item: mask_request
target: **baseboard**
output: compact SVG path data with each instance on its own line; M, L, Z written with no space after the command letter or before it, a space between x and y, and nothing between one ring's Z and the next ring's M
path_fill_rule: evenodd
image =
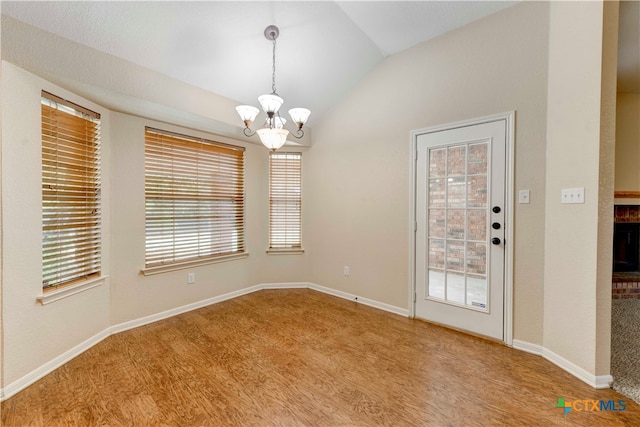
M346 299L386 311L408 317L408 310L397 307L384 303L307 282L293 282L291 283L264 283L203 300L130 321L124 322L111 326L41 366L19 379L0 389L0 402L4 401L84 352L109 336L115 334L191 311L214 304L266 289L293 289L306 288L334 296Z
M543 352L543 347L539 345L533 344L524 341L513 339L513 348L533 354L540 356L542 356Z
M610 375L605 375L597 376L590 373L566 359L550 350L547 349L542 346L518 340L513 340L513 347L519 350L542 356L542 357L596 389L603 389L610 388L613 382L613 377Z
M613 382L613 379L611 375L597 376L590 373L559 355L545 348L542 355L546 359L593 387L597 389L610 388Z
M405 317L409 317L409 310L370 299L341 291L315 284L309 283L308 288L334 296L353 301L365 305L385 311L400 315Z
M26 375L3 388L0 388L0 402L9 398L50 373L105 339L110 335L109 328L103 331L86 340L65 352Z
M599 376L595 376L595 383L594 388L599 389L605 389L612 388L614 380L613 376L611 375L601 375Z
M125 322L115 325L110 328L110 334L114 334L138 327L175 316L181 314L224 301L235 298L261 290L263 287L257 285L203 300L168 310L141 318Z

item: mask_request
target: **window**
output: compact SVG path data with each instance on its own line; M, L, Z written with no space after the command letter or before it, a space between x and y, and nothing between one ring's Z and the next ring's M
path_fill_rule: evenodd
M80 280L99 276L101 268L100 161L100 115L56 96L43 91L41 99L42 134L42 196L43 252L43 289L48 290Z
M176 269L178 263L204 263L245 254L244 227L244 148L234 146L150 128L145 128L145 225L146 233L145 274L153 274L153 267L172 266Z
M301 238L301 153L285 152L270 152L270 213L269 232L270 250L279 251L302 251Z

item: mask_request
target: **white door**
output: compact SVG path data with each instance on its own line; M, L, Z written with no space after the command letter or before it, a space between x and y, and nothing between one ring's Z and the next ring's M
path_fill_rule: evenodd
M505 186L507 127L506 118L483 123L418 134L416 138L417 157L415 194L416 212L415 264L415 315L420 318L504 341L505 250Z

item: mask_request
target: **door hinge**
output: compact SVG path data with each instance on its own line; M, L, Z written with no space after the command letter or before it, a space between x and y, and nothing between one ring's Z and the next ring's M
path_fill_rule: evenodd
M417 300L417 295L415 292L414 295L413 302L415 303Z

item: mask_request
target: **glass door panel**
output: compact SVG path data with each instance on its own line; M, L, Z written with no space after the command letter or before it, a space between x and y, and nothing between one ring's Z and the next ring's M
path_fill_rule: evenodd
M487 310L487 264L488 192L488 165L489 141L482 141L427 149L429 154L427 211L428 215L428 275L427 298L480 310Z
M415 138L415 230L415 284L414 305L416 317L500 340L504 339L507 322L504 309L512 306L505 298L505 255L508 206L506 204L507 164L508 118L499 118L494 120L440 127L417 134Z

